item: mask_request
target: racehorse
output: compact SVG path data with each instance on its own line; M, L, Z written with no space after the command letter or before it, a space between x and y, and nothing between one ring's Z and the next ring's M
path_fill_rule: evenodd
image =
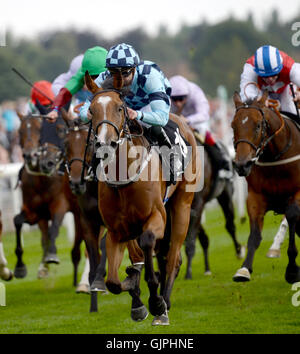
M74 273L73 284L77 285L77 270L80 257L80 244L82 240L82 233L81 226L79 222L79 207L75 198L70 189L67 176L63 176L56 174L50 175L55 171L60 160L61 154L54 146L49 149L51 155L53 159L50 164L46 147L39 148L39 139L41 123L41 117L37 116L23 116L19 114L21 124L19 129L20 141L24 156L25 162L24 168L20 170L19 179L22 191L23 203L20 213L14 217L14 221L16 232L17 243L15 252L17 257L17 263L14 272L15 278L22 278L26 276L27 270L22 258L23 250L21 242L21 231L23 223L28 223L31 225L38 224L42 234L43 257L38 272L38 277L45 277L48 273L48 264L53 263L58 264L59 260L56 254L55 240L58 235L60 225L66 212L70 211L74 214L75 222L75 238L72 253L72 260L74 267ZM38 163L42 157L47 158L47 163L42 173ZM50 227L47 223L51 221Z
M234 189L233 187L233 179L221 179L217 177L217 172L213 167L213 162L204 148L204 168L205 172L204 177L204 182L202 190L195 193L191 209L190 223L185 243L185 250L187 257L187 268L185 278L190 280L192 277L192 262L195 252L195 246L197 235L198 237L204 253L205 274L207 275L211 274L208 258L208 252L209 240L201 222L202 215L206 203L216 198L224 214L226 222L226 228L231 237L232 238L237 258L242 259L245 255L245 247L240 245L236 238L236 230L234 222L234 207L232 199ZM224 146L224 151L228 155L228 159L230 162L230 157ZM201 145L198 139L196 144Z
M282 117L275 107L268 108L264 105L268 97L268 92L264 91L262 98L243 103L238 93L235 93L233 98L236 110L232 125L234 136L234 144L236 152L234 166L240 176L245 176L248 183L248 189L247 208L250 221L250 233L248 241L248 252L242 266L232 278L236 281L249 281L253 263L254 254L262 239L261 233L265 214L269 209L285 215L289 225L289 239L288 254L289 262L286 269L285 278L288 283L298 282L300 278L300 270L296 263L297 251L295 240L295 232L300 236L300 224L299 220L300 212L300 166L299 155L300 149L299 130L291 119Z
M170 298L173 285L180 268L181 261L180 250L187 233L190 215L190 209L194 194L194 189L189 190L188 179L195 186L200 169L192 177L192 168L188 169L181 181L169 188L163 179L161 165L156 164L151 170L151 179L148 181L148 169L145 168L150 159L149 145L141 132L131 133L129 119L124 97L125 91L115 89L111 86L100 90L86 71L85 79L87 87L93 94L90 110L92 117L92 125L95 135L95 145L98 150L96 155L100 160L98 171L102 173L102 178L106 170L104 166L105 161L116 162L116 166L123 165L124 169L117 167L117 176L115 181L100 179L98 191L99 201L99 210L107 229L106 249L108 262L108 271L106 283L108 290L117 295L123 291L129 291L130 295L138 297L137 289L130 288L121 283L118 274L126 245L131 240L137 240L140 248L143 252L145 265L145 278L150 292L149 303L149 311L154 316L153 325L169 324L168 311L171 305ZM196 166L196 142L192 132L187 125L176 116L172 114L172 119L176 122L183 136L190 144L192 148L192 160L187 167ZM156 254L160 271L159 277L154 271L153 260L154 251ZM131 153L140 155L137 166L132 169L137 172L130 171L131 163L136 160L132 157ZM118 156L123 147L126 155L130 152L128 161L123 160L123 156ZM163 203L167 194L167 195L169 216ZM124 170L126 175L125 180L122 176ZM160 284L160 295L158 295L158 288Z
M97 182L91 174L90 163L91 155L93 151L91 144L87 144L88 136L88 126L85 124L79 124L75 119L73 122L64 110L62 116L67 126L57 126L59 136L64 140L65 150L65 160L66 170L72 192L76 196L80 209L80 221L87 250L89 259L89 282L92 292L90 312L97 312L97 295L96 291L106 292L105 282L104 282L106 258L105 237L101 239L104 230L100 230L103 224L98 208ZM99 252L99 242L101 247L101 258Z
M8 268L7 267L7 261L5 257L2 240L2 229L1 210L0 213L0 278L7 281L11 280L13 277L13 272Z

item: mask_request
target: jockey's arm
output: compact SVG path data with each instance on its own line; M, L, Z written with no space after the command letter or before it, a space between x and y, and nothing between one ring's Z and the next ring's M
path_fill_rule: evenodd
M248 83L252 82L257 83L257 79L258 77L254 70L252 65L248 63L247 62L244 66L243 71L241 75L240 88L240 95L241 99L244 103L248 99L253 99L259 95L258 89L256 85L252 85Z
M290 79L293 84L295 84L299 89L300 85L300 63L294 63L291 69L290 74ZM298 90L296 90L295 93L295 101L300 102L300 91Z
M165 126L169 120L170 108L170 98L167 94L165 88L163 78L159 74L157 75L156 71L152 71L146 82L144 89L147 93L149 97L151 112L145 112L137 111L138 113L137 119L140 120L141 118L143 122L153 125Z
M87 122L91 117L89 111L89 109L91 102L88 98L80 109L80 113L79 115L81 119L83 122ZM100 74L94 81L96 83L98 87L101 87L102 82L106 79L108 73L104 72Z

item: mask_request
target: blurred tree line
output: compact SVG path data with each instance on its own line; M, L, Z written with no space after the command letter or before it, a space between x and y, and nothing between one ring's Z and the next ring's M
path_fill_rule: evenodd
M251 12L246 20L240 21L232 17L213 25L203 22L194 26L182 25L180 30L174 35L169 34L165 26L161 26L156 36L149 36L141 27L131 30L111 40L104 39L99 33L88 31L81 31L71 28L65 31L49 32L40 33L35 39L16 39L13 33L7 33L6 46L0 48L0 102L9 99L14 99L20 96L28 96L31 88L12 72L11 68L15 67L25 75L32 82L43 79L53 81L57 75L67 71L72 58L97 44L108 49L116 43L125 42L132 44L143 59L153 60L161 67L168 77L177 74L183 75L199 84L209 96L215 96L217 87L221 84L226 87L230 96L239 86L239 79L245 60L254 53L259 46L266 44L271 44L286 52L300 63L300 48L292 45L291 38L294 33L291 28L292 24L298 21L299 15L285 23L280 20L280 15L274 9L270 14L266 14L266 20L263 29L256 28Z

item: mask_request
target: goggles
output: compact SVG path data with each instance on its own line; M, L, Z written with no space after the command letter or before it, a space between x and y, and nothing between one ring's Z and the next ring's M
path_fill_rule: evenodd
M127 77L133 72L134 68L108 68L108 72L109 71L111 75L116 75L114 74L122 73L120 74L124 77Z
M171 96L171 98L174 102L179 101L184 101L185 100L187 96L186 95L182 95L180 96Z

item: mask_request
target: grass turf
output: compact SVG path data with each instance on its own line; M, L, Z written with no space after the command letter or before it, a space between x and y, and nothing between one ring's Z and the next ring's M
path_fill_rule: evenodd
M224 227L224 220L221 210L217 208L206 212L205 228L210 240L209 254L212 276L204 276L204 266L202 250L198 242L193 264L193 280L184 280L186 265L185 253L182 249L183 262L179 275L175 282L171 298L172 306L169 314L170 326L156 327L151 326L152 316L140 323L133 322L130 317L130 309L131 299L127 293L102 295L98 295L98 313L89 313L89 295L76 294L72 284L72 266L70 254L71 246L67 238L65 230L61 229L60 235L57 240L58 255L61 261L60 265L51 265L49 279L37 280L37 270L41 257L40 235L38 231L24 233L24 260L28 270L27 278L14 280L4 283L6 287L6 307L0 307L0 333L24 333L28 334L39 333L56 334L79 333L88 334L92 333L103 334L214 334L253 333L300 333L300 307L294 307L291 300L295 293L284 279L285 269L288 261L287 254L288 238L283 244L281 257L277 259L266 259L266 253L280 224L281 217L270 213L266 216L262 242L254 258L254 270L251 281L246 283L233 283L232 277L243 262L235 257L233 244ZM14 253L15 241L14 234L5 234L3 238L6 256L11 269L15 266L16 258ZM236 223L238 240L246 246L249 232L249 224L247 220L245 224ZM142 299L147 307L148 299L148 290L143 278L141 282ZM130 263L126 254L120 272L121 280L125 278L125 267ZM83 271L83 262L81 262L79 271ZM300 243L297 237L298 249Z

